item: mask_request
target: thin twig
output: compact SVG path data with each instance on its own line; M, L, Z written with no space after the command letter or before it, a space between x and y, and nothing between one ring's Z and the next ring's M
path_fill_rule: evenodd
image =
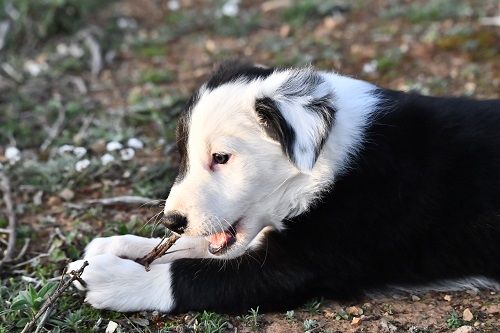
M50 255L47 253L42 253L40 254L39 254L34 257L22 262L16 264L12 266L12 268L16 268L21 267L25 265L29 264L41 258L47 257Z
M31 240L30 238L26 238L25 237L23 246L21 250L13 261L15 262L19 261L23 257L27 250L29 246Z
M153 250L144 256L135 260L137 262L144 266L146 271L150 271L150 265L153 261L167 253L167 252L180 237L178 234L172 233L172 235L167 238L163 237L158 245L153 248Z
M101 52L101 48L99 44L92 34L87 30L80 32L84 42L90 52L91 58L90 64L91 70L92 75L97 76L103 68L103 61Z
M59 110L58 116L52 127L49 129L47 138L44 141L40 147L40 150L43 151L47 150L47 149L52 142L59 134L62 128L62 126L65 120L66 112L66 108L62 106Z
M76 271L72 271L68 274L72 277L59 285L53 293L49 296L40 309L35 315L30 322L29 321L21 332L21 333L25 333L30 332L33 327L37 321L48 309L52 307L65 290L76 280L81 281L81 276L84 270L88 265L88 261L84 261L81 267Z
M120 205L130 205L135 206L139 205L152 206L156 206L161 200L157 200L145 197L137 196L119 196L115 197L97 199L87 200L80 203L70 203L66 204L69 208L80 209L86 208L91 205L111 206Z
M8 222L9 238L7 247L3 258L0 262L0 267L5 263L11 261L13 256L16 240L16 218L14 210L13 205L11 194L10 180L4 172L3 170L0 170L0 188L3 193L3 200L5 204L6 208L6 213L8 218Z
M45 325L46 322L50 316L53 309L53 304L49 306L42 317L36 328L34 333L38 333L41 332L41 331Z

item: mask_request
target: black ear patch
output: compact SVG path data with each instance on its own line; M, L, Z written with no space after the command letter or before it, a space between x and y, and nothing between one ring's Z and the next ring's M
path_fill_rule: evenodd
M335 113L334 102L335 97L331 89L319 74L309 68L296 71L292 71L282 85L273 91L264 92L264 97L258 98L255 103L255 110L268 136L280 143L284 153L301 172L308 172L313 168L329 135L334 122Z
M280 143L284 153L293 163L294 159L293 156L294 152L293 148L295 143L295 132L291 125L287 122L279 110L274 100L268 97L257 99L255 106L257 114L261 121L261 123L269 137Z
M251 63L238 60L229 60L220 64L219 66L208 80L205 86L208 90L212 90L222 85L242 79L247 81L251 81L260 78L266 78L274 72L275 68L266 68L257 66Z

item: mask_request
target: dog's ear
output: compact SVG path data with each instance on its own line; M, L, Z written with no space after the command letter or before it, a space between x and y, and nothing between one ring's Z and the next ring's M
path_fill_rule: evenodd
M305 69L277 71L263 82L262 97L257 98L255 108L261 124L270 138L279 142L284 153L297 168L303 172L311 171L330 132L334 119L333 95L328 85L321 76L310 68Z

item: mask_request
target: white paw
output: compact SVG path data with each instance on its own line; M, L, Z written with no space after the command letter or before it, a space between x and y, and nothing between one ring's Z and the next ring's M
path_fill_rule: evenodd
M112 254L119 257L135 259L143 256L153 249L159 242L159 239L155 238L146 238L133 235L124 235L122 236L99 237L92 240L86 247L84 258L88 258L104 254Z
M99 309L108 309L122 312L148 310L170 311L173 303L173 296L171 290L171 276L169 264L154 265L148 273L143 266L131 260L123 259L110 254L103 254L84 259L90 263L85 269L81 277L86 284L86 302ZM68 266L68 271L79 269L85 260L80 260L72 263ZM82 289L82 285L75 280L75 287Z

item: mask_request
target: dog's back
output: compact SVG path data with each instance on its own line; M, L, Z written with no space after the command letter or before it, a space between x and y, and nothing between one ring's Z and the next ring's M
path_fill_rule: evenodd
M328 265L330 274L325 280L341 280L329 285L342 286L341 291L347 295L364 288L380 287L384 285L417 285L444 280L483 276L500 281L500 119L500 100L479 101L457 98L438 98L381 90L377 93L381 99L376 117L366 131L363 147L348 169L333 185L332 190L307 214L296 218L296 224L289 224L304 238L312 241L303 248L315 248L322 256L314 256L322 270Z

